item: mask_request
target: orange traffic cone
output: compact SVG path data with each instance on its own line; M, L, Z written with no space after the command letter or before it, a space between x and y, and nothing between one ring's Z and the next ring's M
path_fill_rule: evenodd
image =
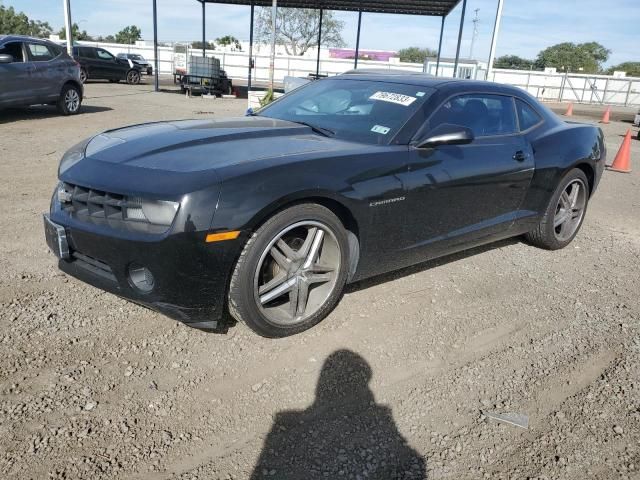
M600 123L605 124L609 124L610 122L610 118L611 108L612 107L608 106L603 115L602 119Z
M573 104L571 103L569 103L568 107L564 115L567 116L572 116L573 114Z
M620 148L612 164L607 168L610 170L623 173L631 173L630 157L631 135L631 131L632 130L628 129L624 139Z

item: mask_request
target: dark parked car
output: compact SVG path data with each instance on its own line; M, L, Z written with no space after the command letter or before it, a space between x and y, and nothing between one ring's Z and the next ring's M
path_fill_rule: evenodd
M140 83L141 75L141 71L140 67L126 59L120 59L115 56L103 48L87 46L77 46L73 48L74 58L78 61L81 67L80 75L83 83L88 79L95 79L108 80L115 83L124 80L129 84L136 85Z
M67 54L64 48L49 41L23 36L8 35L4 36L0 35L0 108L27 106L38 104L49 104L56 105L59 112L66 115L79 113L83 96L79 65Z
M117 56L118 59L129 60L140 69L141 73L149 75L153 75L153 68L151 64L140 54L128 53L119 53Z
M321 321L338 303L345 284L483 244L524 234L532 244L552 250L566 247L577 234L606 162L603 132L595 125L566 123L521 89L491 83L407 75L351 75L317 80L294 91L251 116L241 118L157 122L108 131L80 143L63 156L49 214L45 218L46 237L64 271L91 284L199 328L213 328L225 309L263 336L280 337L303 331Z

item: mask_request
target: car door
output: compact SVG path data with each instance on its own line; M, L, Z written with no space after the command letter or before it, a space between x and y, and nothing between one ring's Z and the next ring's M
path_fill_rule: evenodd
M0 63L0 105L4 106L19 105L36 101L37 94L31 89L31 85L34 80L35 74L35 65L31 62L25 62L26 56L24 51L22 42L8 42L0 47L0 54L12 55L13 61L9 63Z
M444 145L423 149L412 147L409 153L409 170L405 180L408 202L406 233L406 249L426 247L436 255L458 250L463 246L486 241L505 234L516 218L533 175L534 161L532 148L519 132L513 96L488 93L457 95L444 102L428 120L423 130L426 135L440 124L458 125L471 129L475 139L467 145Z
M61 53L50 46L44 44L26 41L25 43L28 60L35 66L34 81L34 89L37 93L39 99L44 102L58 96L60 91L61 79L64 74L64 68L63 64L59 62L55 62L55 58Z
M101 78L112 79L120 79L124 78L123 67L111 53L101 48L96 48L95 50L96 58L100 65L101 74Z

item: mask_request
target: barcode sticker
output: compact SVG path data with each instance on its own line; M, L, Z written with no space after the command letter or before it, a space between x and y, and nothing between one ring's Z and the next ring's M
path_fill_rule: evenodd
M379 125L376 125L370 130L375 133L379 133L385 135L389 133L390 129L391 128Z
M411 105L417 98L409 96L390 92L386 92L378 91L369 98L372 100L376 100L388 102L397 104L407 106Z

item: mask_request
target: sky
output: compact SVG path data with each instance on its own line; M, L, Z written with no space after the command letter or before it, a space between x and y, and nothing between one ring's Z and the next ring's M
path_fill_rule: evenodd
M597 41L613 51L607 65L613 65L628 61L640 61L640 0L505 0L502 23L497 46L497 55L513 54L533 59L540 50L557 43L568 41L577 42ZM365 13L362 18L361 49L397 50L411 46L437 48L441 18ZM141 28L143 39L152 39L152 0L71 0L72 19L91 35L111 35L133 23ZM195 0L158 0L158 33L160 41L192 41L200 39L201 5ZM487 61L498 0L468 0L460 57L469 57L473 28L474 9L478 9L478 31L473 54L476 59ZM208 4L207 9L207 40L230 34L242 40L249 38L249 8L244 6ZM24 12L31 18L49 22L56 32L63 24L63 0L0 0L0 5L9 6ZM443 56L454 56L462 7L461 3L446 19L443 46ZM355 47L357 22L357 12L336 12L336 16L345 23L343 37L348 47Z

